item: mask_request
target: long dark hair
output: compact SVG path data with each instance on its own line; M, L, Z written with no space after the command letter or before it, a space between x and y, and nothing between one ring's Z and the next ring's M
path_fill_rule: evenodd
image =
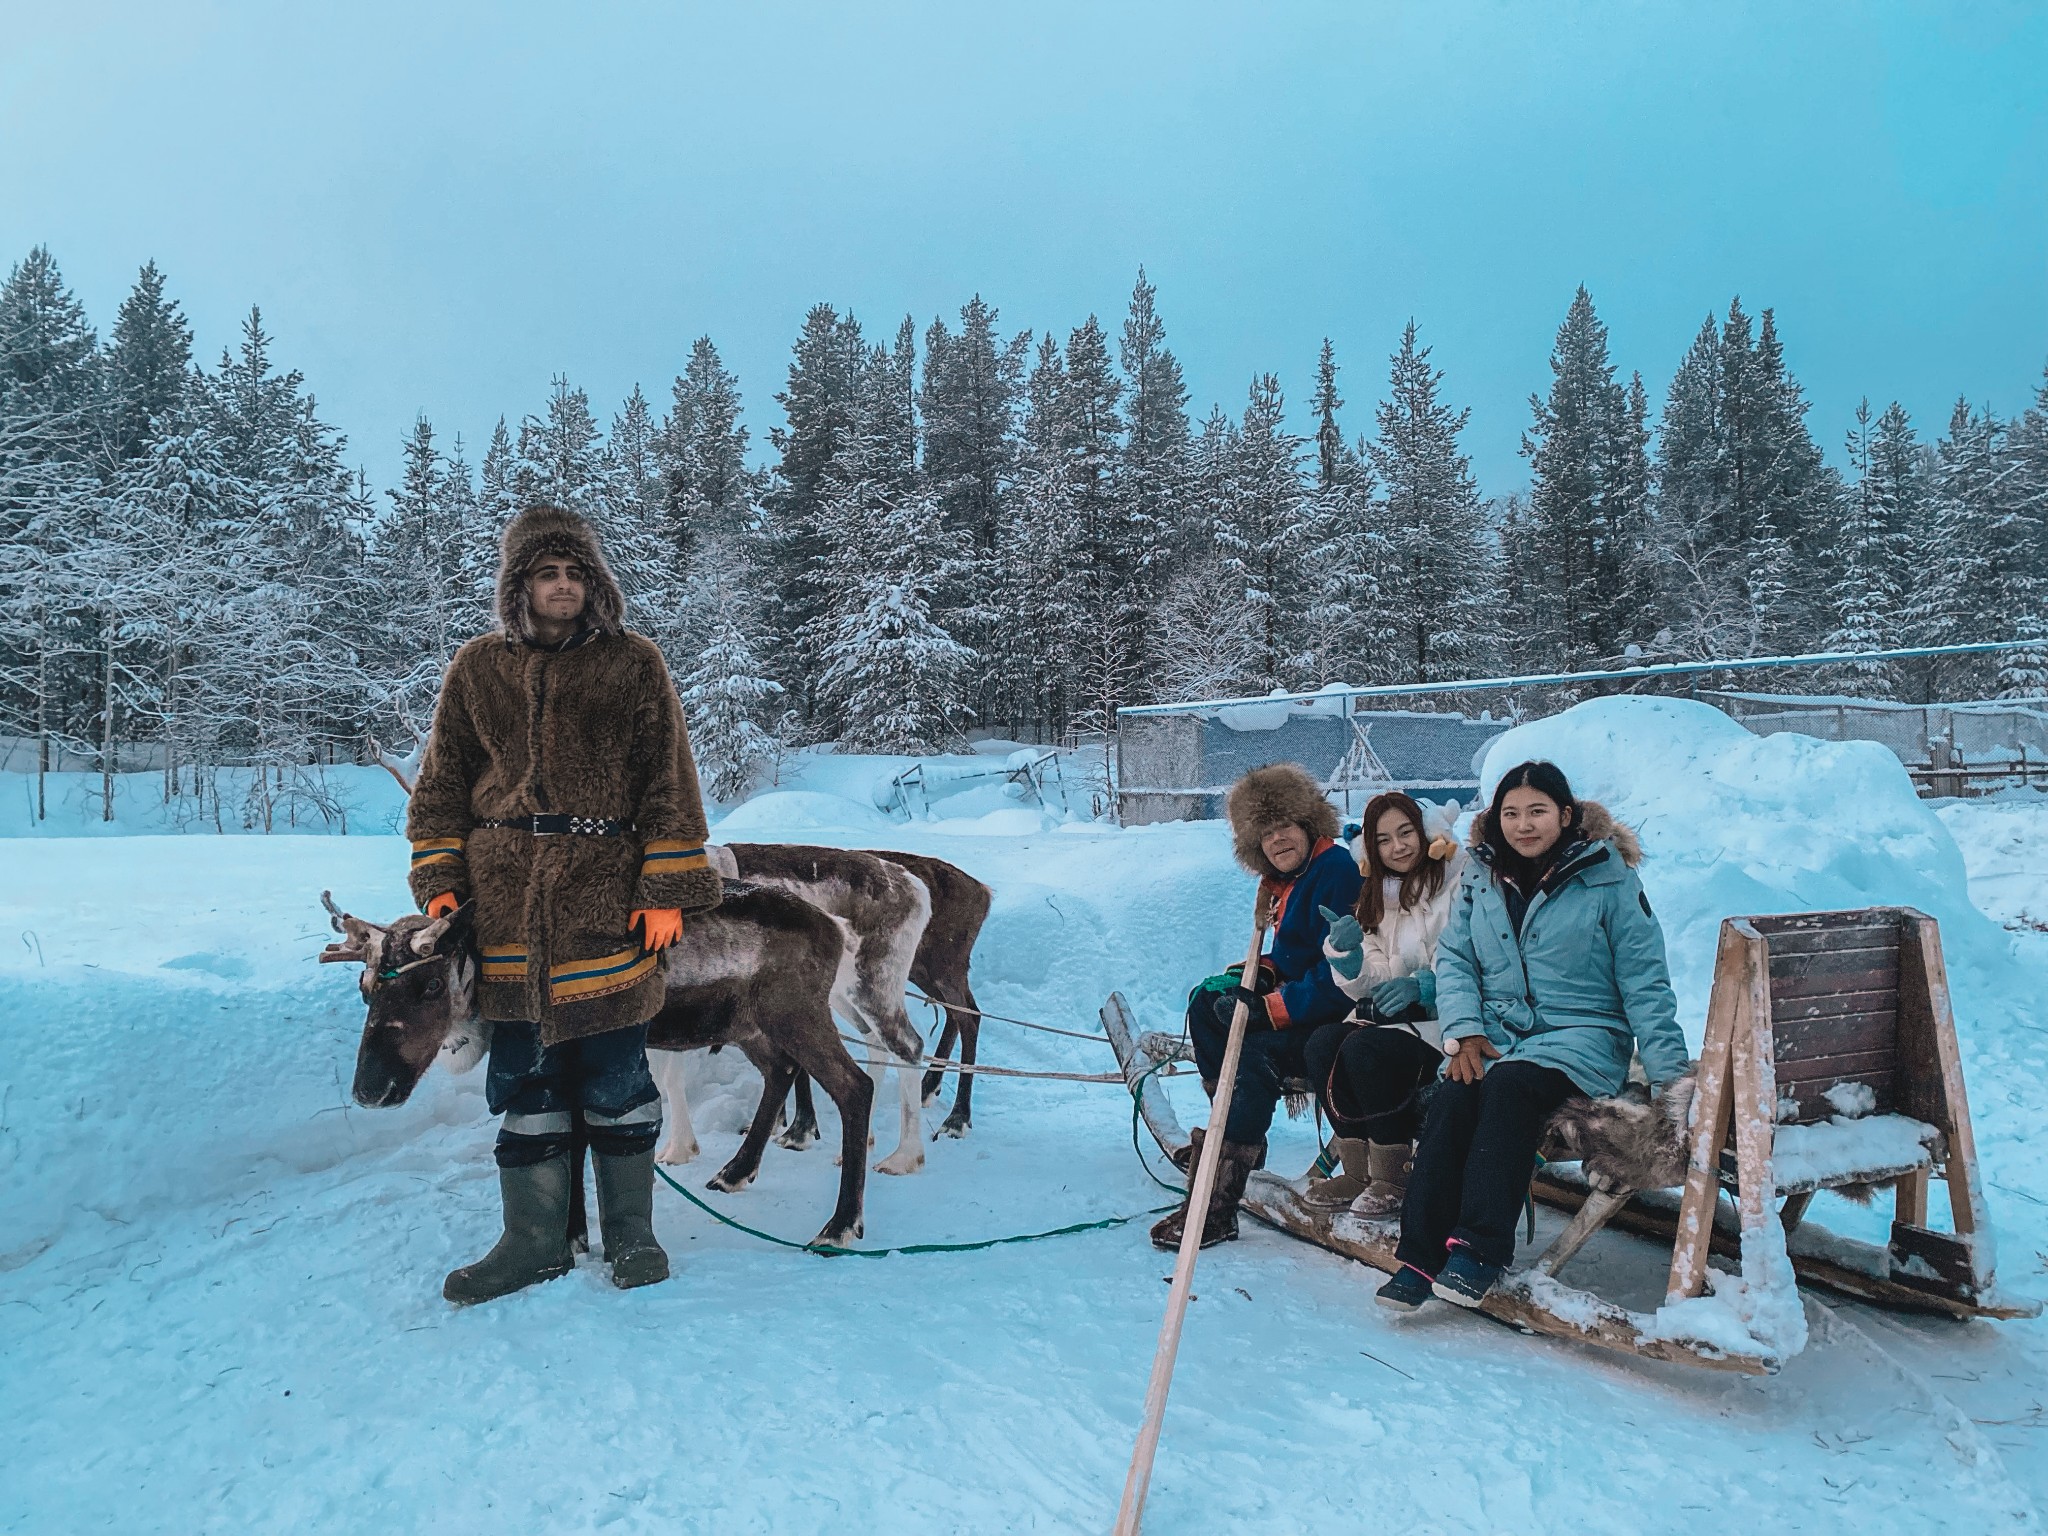
M1400 881L1399 907L1409 911L1433 898L1445 886L1446 862L1430 855L1431 839L1425 827L1422 808L1417 801L1405 793L1393 791L1376 795L1364 808L1361 840L1366 856L1367 870L1354 913L1361 926L1370 931L1377 928L1385 916L1384 881L1392 876ZM1384 865L1377 845L1376 828L1387 812L1399 812L1413 824L1423 854L1413 869L1398 875Z
M1505 798L1510 791L1520 788L1532 788L1557 803L1562 814L1563 828L1559 842L1561 846L1577 819L1578 802L1563 771L1550 761L1532 760L1521 764L1505 773L1496 786L1487 815L1483 842L1494 857L1496 867L1517 868L1527 863L1506 839L1502 830L1502 817Z

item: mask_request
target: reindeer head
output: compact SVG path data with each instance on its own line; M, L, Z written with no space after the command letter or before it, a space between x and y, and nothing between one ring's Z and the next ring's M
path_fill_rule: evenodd
M387 926L371 924L339 910L325 891L322 899L343 942L328 945L319 957L322 962L360 962L364 967L359 983L369 1009L359 1047L353 1090L355 1101L369 1108L403 1104L437 1056L448 1054L456 1071L473 1066L489 1042L484 1024L476 1015L475 984L479 963L470 904L438 920L408 915Z

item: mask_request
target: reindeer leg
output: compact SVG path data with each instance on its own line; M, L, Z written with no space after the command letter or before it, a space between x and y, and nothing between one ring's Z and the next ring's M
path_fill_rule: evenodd
M668 1131L663 1145L656 1154L657 1163L681 1166L696 1158L701 1150L690 1116L684 1070L684 1052L650 1049L648 1056L651 1072L664 1100Z
M830 1219L814 1240L819 1245L843 1247L859 1239L864 1231L865 1153L873 1101L873 1084L831 1034L807 1056L805 1067L836 1105L841 1122L842 1146L839 1158L841 1173L838 1200Z
M960 1019L961 1063L970 1066L976 1063L981 1019L976 1002L964 977L958 990L965 1003ZM953 1106L940 1128L940 1134L963 1138L971 1127L971 1103L975 1073L961 1072Z
M812 1077L807 1071L799 1069L795 1077L793 1088L795 1105L795 1114L788 1127L778 1139L780 1145L793 1150L801 1150L821 1138L812 1090Z
M789 1058L779 1053L762 1068L766 1086L753 1120L739 1149L731 1160L706 1186L714 1191L738 1192L755 1178L779 1105L788 1092L795 1065Z
M571 1114L570 1153L571 1191L567 1230L571 1252L576 1255L586 1255L590 1252L585 1185L585 1171L588 1146L588 1129L579 1110Z
M947 1006L945 1013L944 1027L934 1052L938 1058L951 1059L954 1044L960 1033L953 1007ZM928 1106L937 1098L945 1075L941 1069L931 1069L925 1073L922 1085L922 1100Z
M924 1167L925 1158L921 1115L922 1099L920 1079L914 1062L898 1058L894 1062L899 1088L899 1143L892 1153L875 1166L877 1172L894 1175L909 1175Z

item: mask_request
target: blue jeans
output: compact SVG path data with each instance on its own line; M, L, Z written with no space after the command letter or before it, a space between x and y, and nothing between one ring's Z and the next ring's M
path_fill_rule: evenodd
M660 1100L647 1063L645 1023L542 1047L537 1023L494 1020L485 1094L491 1113L504 1115L495 1150L500 1167L528 1166L568 1152L575 1116L581 1114L592 1150L600 1155L633 1155L653 1149L660 1130Z

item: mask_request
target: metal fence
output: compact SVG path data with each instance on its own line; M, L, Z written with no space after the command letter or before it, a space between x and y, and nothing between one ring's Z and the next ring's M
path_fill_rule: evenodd
M1252 767L1276 761L1297 762L1327 785L1341 810L1355 812L1374 794L1395 786L1426 800L1470 799L1478 789L1478 760L1487 744L1508 728L1508 722L1444 713L1354 710L1351 699L1333 696L1306 701L1256 700L1191 707L1184 712L1131 711L1120 717L1116 748L1118 818L1125 825L1219 817L1230 784Z
M2017 785L2048 784L2048 700L2007 700L1911 704L1848 697L1701 691L1698 697L1721 708L1758 735L1790 731L1830 740L1868 740L1884 745L1902 761L1923 795L1953 797L1977 794Z

